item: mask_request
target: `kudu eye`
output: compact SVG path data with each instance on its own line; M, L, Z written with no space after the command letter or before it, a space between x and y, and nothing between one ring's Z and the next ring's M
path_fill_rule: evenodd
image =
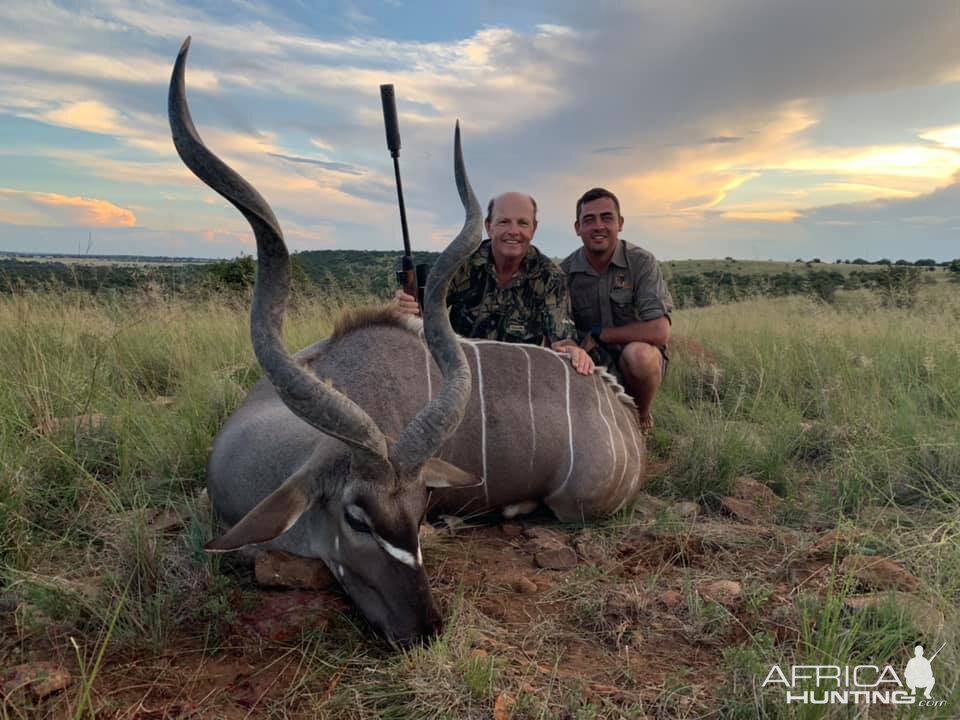
M347 507L344 511L344 518L346 522L355 532L365 534L371 534L371 529L367 522L359 516L362 512L353 507Z

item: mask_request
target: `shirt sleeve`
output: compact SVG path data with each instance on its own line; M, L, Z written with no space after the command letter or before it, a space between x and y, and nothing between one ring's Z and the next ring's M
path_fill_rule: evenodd
M665 316L670 320L673 307L673 303L671 295L662 274L659 264L653 256L649 255L641 266L634 282L633 299L638 320L649 321Z
M565 275L561 272L556 272L551 274L546 284L544 302L544 323L545 335L551 344L559 341L568 339L576 341L576 330L572 318L570 298Z

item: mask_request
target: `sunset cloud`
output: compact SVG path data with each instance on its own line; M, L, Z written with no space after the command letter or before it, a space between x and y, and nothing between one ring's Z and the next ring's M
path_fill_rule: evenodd
M156 246L187 237L197 255L249 251L250 236L242 217L186 170L172 147L165 106L171 64L185 35L194 36L186 82L193 117L206 144L268 197L293 246L388 247L398 236L395 184L384 140L378 85L395 83L404 148L401 162L410 230L423 246L438 246L463 219L450 171L453 121L461 117L469 175L482 200L507 187L532 191L542 207L537 243L553 257L571 250L572 201L589 186L604 185L621 194L631 236L664 253L732 254L726 243L752 243L774 232L778 242L811 242L803 233L860 216L880 201L890 237L952 217L942 202L925 211L893 201L925 197L950 184L960 168L960 87L955 42L960 26L955 0L930 0L921 13L907 3L846 0L842 3L728 0L705 4L605 3L601 13L575 3L538 3L521 10L507 3L482 3L469 13L453 6L442 14L428 4L404 4L400 25L396 3L363 4L360 19L350 3L319 16L270 0L223 5L154 0L147 4L97 0L82 6L51 0L38 4L0 3L0 187L18 188L0 193L0 243L12 243L29 226L136 228L123 236Z
M41 214L31 216L35 221L28 224L77 225L83 227L116 228L131 228L137 225L137 218L133 211L118 206L108 201L94 198L74 197L53 193L29 192L0 188L0 199L15 205L27 205L39 210Z
M96 101L86 101L69 104L48 112L41 116L44 120L58 125L97 133L110 134L122 132L122 126L117 122L118 116L116 111Z

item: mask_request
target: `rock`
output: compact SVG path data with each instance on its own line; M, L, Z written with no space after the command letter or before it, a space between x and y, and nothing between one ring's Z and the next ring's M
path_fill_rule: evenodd
M646 493L640 493L635 502L633 508L634 513L638 513L646 520L653 520L669 505L665 500Z
M524 532L523 526L519 523L504 523L500 525L500 530L503 535L508 538L515 538L521 536Z
M945 616L940 610L926 601L906 592L894 591L890 592L880 592L849 596L843 601L846 606L857 610L887 606L893 606L903 611L917 630L930 637L938 636L943 632L945 621Z
M184 522L178 513L174 510L170 508L155 508L146 510L146 523L149 528L156 532L170 532L182 530L184 526Z
M520 575L510 580L510 587L516 592L522 594L529 594L536 593L538 589L537 585L531 580L525 576Z
M256 580L260 585L305 590L322 590L337 586L337 581L322 560L291 555L280 551L263 551L256 556L255 565Z
M574 550L566 545L554 548L539 550L534 556L534 560L537 566L546 569L551 569L560 570L574 568L577 564L577 556Z
M667 590L660 594L659 598L658 598L661 604L668 608L674 608L684 603L685 599L683 594L675 590Z
M734 481L732 492L732 496L721 498L721 505L725 511L744 521L755 523L759 523L770 520L772 516L782 505L782 501L769 487L749 477L741 477Z
M815 541L808 549L808 554L812 557L833 557L835 549L838 557L843 557L856 547L863 534L861 531L851 528L839 528L827 532Z
M602 546L597 543L579 540L574 540L574 547L579 557L588 563L595 565L601 565L609 558L608 553Z
M609 552L588 528L578 533L573 540L572 544L578 555L581 559L589 563L600 565L604 563L609 557Z
M71 684L73 680L69 672L54 663L41 661L22 664L11 667L3 671L0 675L0 693L5 699L20 693L24 693L32 699L41 700L56 692L63 690Z
M255 634L276 642L287 642L299 638L305 631L326 629L332 615L345 609L347 604L343 597L326 592L287 591L289 592L261 592L259 605L252 610L240 615L242 625Z
M717 580L702 584L698 589L699 593L707 599L718 603L725 606L735 605L738 601L742 593L742 587L739 582L728 580Z
M782 500L766 485L750 477L745 476L735 479L733 485L733 495L738 498L755 502L759 507L766 507L775 508L782 504Z
M752 503L748 501L732 497L722 497L720 503L722 509L739 520L751 523L760 523L767 519L766 515Z
M565 536L558 532L544 527L531 526L523 529L523 535L534 542L535 545L557 543L564 544Z
M842 561L839 569L842 574L853 576L864 585L877 590L894 589L908 591L918 590L921 581L896 562L888 558L867 556L856 554L851 554Z
M700 513L700 505L691 501L680 501L671 506L671 511L677 516L683 519L695 519Z
M539 567L547 569L567 569L577 566L577 553L565 541L565 536L555 531L540 527L529 527L524 530L524 534L529 540L534 549L534 562Z
M501 692L496 698L493 711L493 720L509 720L512 714L511 709L514 705L516 701L508 692Z

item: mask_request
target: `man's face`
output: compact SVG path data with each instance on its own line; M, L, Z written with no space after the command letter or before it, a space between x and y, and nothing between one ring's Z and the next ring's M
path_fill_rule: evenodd
M492 241L492 248L495 258L508 260L524 257L535 233L536 226L533 204L528 196L518 193L507 193L495 199L491 220L485 223L487 232Z
M581 239L585 248L588 252L602 255L614 249L623 226L623 220L611 198L605 197L583 203L581 207L579 219L575 223L575 231Z

